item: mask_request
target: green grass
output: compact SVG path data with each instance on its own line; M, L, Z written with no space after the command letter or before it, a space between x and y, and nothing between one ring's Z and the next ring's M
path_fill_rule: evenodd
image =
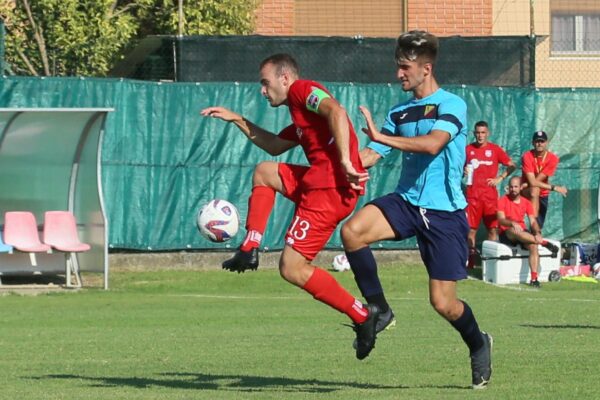
M90 289L84 291L32 296L11 295L0 297L0 399L424 399L600 399L597 383L600 366L600 284L565 282L546 284L538 292L524 287L501 288L470 280L459 284L460 295L471 304L482 328L494 335L494 376L487 391L471 391L468 352L456 332L432 310L428 303L426 276L422 267L388 266L379 272L398 320L397 328L381 334L371 355L364 361L356 360L352 348L353 332L342 324L347 322L346 317L313 300L310 296L286 283L271 269L241 275L217 271L112 272L110 291ZM358 293L350 272L334 275L354 293Z

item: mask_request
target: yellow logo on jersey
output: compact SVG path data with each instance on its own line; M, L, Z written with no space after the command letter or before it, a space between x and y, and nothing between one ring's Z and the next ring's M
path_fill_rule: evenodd
M436 110L436 106L434 105L426 105L425 107L424 116L428 116L429 115L434 111Z

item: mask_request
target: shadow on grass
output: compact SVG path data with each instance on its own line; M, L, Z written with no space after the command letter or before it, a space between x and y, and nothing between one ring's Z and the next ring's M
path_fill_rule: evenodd
M249 392L289 392L312 393L328 393L348 389L388 390L411 389L411 387L402 385L383 385L354 382L330 381L315 379L297 379L282 377L275 377L244 375L225 375L194 373L165 373L156 378L132 377L97 377L67 374L46 375L36 379L44 379L86 380L91 382L93 387L129 387L141 389L152 387L159 387L177 389L210 390ZM462 389L470 389L470 387L448 385L416 386L412 388Z
M543 325L537 324L521 324L520 326L529 328L550 329L600 329L600 326L594 325L567 324L556 325L556 324Z

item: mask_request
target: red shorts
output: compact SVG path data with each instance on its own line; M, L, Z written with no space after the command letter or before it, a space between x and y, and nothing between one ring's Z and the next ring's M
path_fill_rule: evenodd
M480 198L468 198L467 201L468 204L466 209L467 217L470 228L476 230L479 226L482 219L487 229L497 228L498 226L496 211L497 213L497 198L492 198L482 197Z
M284 191L284 196L293 201L296 205L294 215L285 237L285 243L300 253L308 260L312 260L325 245L340 222L353 212L359 197L358 192L349 187L302 190L302 179L309 167L289 164L279 163L279 175L283 183Z

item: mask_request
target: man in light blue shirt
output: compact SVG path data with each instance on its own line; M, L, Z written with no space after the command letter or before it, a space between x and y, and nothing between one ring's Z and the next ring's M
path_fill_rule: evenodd
M469 228L464 209L467 204L461 189L467 135L466 104L461 98L440 88L433 74L439 42L435 36L423 31L412 31L399 36L396 47L397 77L404 91L411 91L414 98L391 109L380 132L375 125L368 109L363 106L359 107L367 125L365 131L373 142L360 153L364 166L369 168L393 149L402 150L402 170L395 192L374 200L357 212L342 228L342 237L347 256L361 292L368 302L377 306L380 314L374 328L373 347L377 333L393 323L394 315L386 300L377 273L377 266L369 245L380 240L401 240L415 236L429 276L430 302L436 311L458 331L471 352L472 387L476 389L486 388L491 376L491 358L492 336L480 330L470 306L456 296L456 281L467 278L466 265L468 252L467 239Z

